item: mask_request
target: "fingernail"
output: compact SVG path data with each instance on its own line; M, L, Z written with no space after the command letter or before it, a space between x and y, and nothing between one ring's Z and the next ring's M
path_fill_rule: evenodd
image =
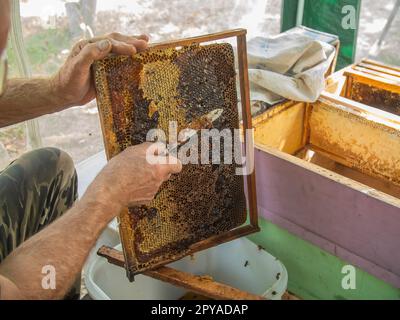
M100 51L104 51L108 49L110 45L110 41L108 40L101 40L101 41L97 43L97 47L98 47Z

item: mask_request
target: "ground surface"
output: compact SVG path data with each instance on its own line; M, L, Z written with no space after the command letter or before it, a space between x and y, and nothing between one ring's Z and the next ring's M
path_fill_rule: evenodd
M278 33L280 24L280 8L281 0L223 0L217 1L187 0L146 0L140 1L116 0L112 1L98 0L97 14L93 28L98 35L112 31L134 34L140 32L150 33L151 39L155 41L201 34L237 27L247 27L250 36L262 35L266 36ZM55 72L67 55L68 51L74 40L70 37L68 29L68 20L65 14L64 2L60 0L51 1L41 0L23 0L21 7L25 40L34 75L47 75ZM103 148L102 139L95 102L86 106L73 108L56 114L40 117L39 122L44 146L56 146L69 152L77 163L98 152ZM366 56L379 36L393 7L395 0L380 1L362 0L362 8L359 32L357 59ZM25 126L21 124L13 127L0 130L0 168L28 148L25 137ZM399 12L378 57L392 64L400 64L398 52L400 48L399 35L394 30L400 30L400 12ZM15 58L12 51L9 55L12 75L16 76Z

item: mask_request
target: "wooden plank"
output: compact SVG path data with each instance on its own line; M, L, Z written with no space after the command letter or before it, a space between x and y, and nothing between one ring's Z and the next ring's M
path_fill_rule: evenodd
M346 98L345 97L337 96L327 92L323 92L320 96L319 101L324 102L332 103L336 107L343 110L353 114L362 116L366 117L370 120L393 128L399 131L400 127L400 116L395 115L391 113L357 102Z
M362 62L363 63L371 65L373 65L386 68L387 69L395 71L400 72L400 67L387 64L382 63L378 61L370 59L363 59Z
M400 80L393 80L370 74L366 74L366 73L356 70L348 71L348 70L343 73L347 77L352 77L358 81L361 82L383 89L396 93L400 93Z
M252 122L250 98L250 94L248 72L247 49L246 38L245 33L237 36L237 56L239 68L239 72L240 92L241 98L240 102L242 106L242 117L243 129L248 130L252 130ZM250 214L250 223L254 228L258 228L258 214L257 210L256 185L256 178L254 166L254 144L253 135L249 140L249 138L245 131L244 138L244 143L246 155L246 163L247 167L252 166L252 172L247 172L247 191L248 203Z
M369 175L381 178L390 183L400 185L400 164L399 160L400 150L400 130L374 121L369 119L367 115L362 115L352 114L346 111L340 109L333 103L322 101L317 101L313 106L313 110L310 119L310 137L309 144L338 157L333 160L344 159L344 162L338 161L349 167L355 168Z
M255 148L256 148L255 159L257 166L257 156L260 151L269 154L283 162L288 162L300 168L300 170L307 171L340 184L359 192L366 193L371 197L395 207L400 211L400 199L391 196L378 190L374 190L363 184L336 173L330 170L321 167L317 165L303 160L295 156L277 150L268 146L256 143ZM268 169L262 167L262 165L258 167L263 172ZM258 204L260 208L260 199Z
M337 65L338 55L339 57L340 45L340 41L338 40L333 44L335 48L335 54L334 59L333 59L331 64L325 76L328 76L334 73Z
M287 153L292 154L304 147L305 141L302 140L305 132L304 124L306 123L305 118L307 115L307 111L306 104L301 102L295 103L287 103L285 102L268 110L256 118L254 132L255 142L272 147Z
M312 104L306 102L304 110L304 114L303 118L304 118L303 126L302 139L301 146L303 147L308 143L310 136L310 121L309 121L312 111L313 107Z
M306 161L317 165L321 167L358 182L366 185L378 191L385 193L394 197L400 200L400 186L381 178L366 174L355 168L344 158L338 155L327 152L311 145L307 145L302 151L296 154L297 157Z
M265 300L263 297L246 292L218 282L213 281L210 277L204 276L198 276L168 267L164 266L156 269L145 271L143 274L158 280L169 283L176 286L185 288L195 293L219 300ZM118 266L124 268L125 264L124 256L122 252L106 246L102 246L98 251L98 255L106 258L110 263Z
M348 74L347 73L345 78L348 80L345 83L344 93L344 97L351 99L352 97L352 91L353 81L354 81L352 76Z
M363 184L292 156L264 146L257 145L255 156L257 170L257 181L258 203L260 215L301 238L312 243L329 252L395 286L400 288L400 254L398 247L400 240L400 200L371 188Z
M357 64L357 66L363 68L375 71L376 72L389 75L391 76L400 77L400 71L398 71L382 66L373 65L361 62L362 63Z
M368 68L364 67L361 64L353 66L353 70L355 70L365 74L368 76L370 75L378 77L391 81L396 82L400 84L400 79L398 75L393 75L388 73L384 73L381 71L375 69L378 67L372 68Z

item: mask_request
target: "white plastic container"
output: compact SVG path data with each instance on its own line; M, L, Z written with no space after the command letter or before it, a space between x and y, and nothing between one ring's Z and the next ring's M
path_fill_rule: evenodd
M280 300L287 287L288 275L285 267L281 262L246 238L241 238L195 254L193 257L187 257L171 264L169 266L176 269L197 275L210 275L214 280L251 293L264 296L268 299ZM85 267L85 282L89 295L94 299L146 299L172 300L181 298L188 290L176 287L167 283L145 276L139 275L135 277L135 282L129 283L124 269L110 264L103 258L92 254ZM112 245L116 238L110 235L110 231L115 229L115 225L110 225L103 238L103 244ZM116 248L121 251L121 245L117 244ZM101 238L97 244L101 244Z

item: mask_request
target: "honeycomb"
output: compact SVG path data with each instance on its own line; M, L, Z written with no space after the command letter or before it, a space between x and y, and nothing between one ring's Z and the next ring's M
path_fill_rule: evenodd
M374 87L370 85L359 82L354 80L353 82L351 94L353 100L382 110L388 112L398 115L400 115L400 94L392 92L382 89Z
M148 130L160 127L168 137L169 121L173 120L178 123L178 132L204 115L218 108L224 109L222 115L213 123L213 127L220 130L227 128L231 130L239 128L233 48L228 44L195 45L187 46L181 48L151 49L133 56L109 56L93 65L99 111L108 158L114 156L129 146L139 144L145 141ZM120 231L128 276L132 280L134 275L161 265L181 258L188 254L191 245L211 237L228 231L246 223L246 202L244 192L243 177L235 175L235 164L213 164L190 164L184 165L182 172L164 183L153 201L147 206L128 207L120 216ZM223 145L221 141L220 155L223 160ZM200 146L198 154L200 160Z

